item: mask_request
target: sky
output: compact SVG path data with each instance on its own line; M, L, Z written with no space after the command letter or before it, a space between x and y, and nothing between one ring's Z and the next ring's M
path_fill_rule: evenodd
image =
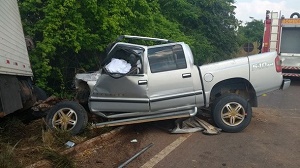
M239 20L243 21L243 23L248 22L252 20L250 17L252 17L257 20L264 20L265 16L266 10L268 10L276 12L281 12L281 15L284 15L288 19L293 12L299 12L300 14L300 0L235 0L235 5L237 8L235 9L236 17Z

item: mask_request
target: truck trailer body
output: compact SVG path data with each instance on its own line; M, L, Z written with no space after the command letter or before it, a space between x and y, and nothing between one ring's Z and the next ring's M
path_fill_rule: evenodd
M0 0L0 118L18 110L30 108L36 100L33 92L33 88L32 81L33 73L31 67L27 49L23 31L17 0Z

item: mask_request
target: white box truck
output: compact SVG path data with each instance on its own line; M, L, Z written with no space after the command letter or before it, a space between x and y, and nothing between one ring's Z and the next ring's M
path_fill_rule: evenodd
M33 75L31 67L27 49L22 26L21 21L17 0L0 0L0 118L5 116L16 111L21 111L29 108L36 102L37 98L35 91L40 89L34 86L32 79Z

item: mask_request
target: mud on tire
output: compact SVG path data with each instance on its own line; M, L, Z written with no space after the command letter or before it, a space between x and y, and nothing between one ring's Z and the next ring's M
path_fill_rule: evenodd
M68 131L73 135L79 134L83 131L87 124L88 120L87 112L85 110L79 103L71 101L65 101L60 103L59 103L52 107L48 112L46 119L47 126L51 129L56 129L61 130Z
M212 108L212 114L213 120L217 126L226 132L230 132L232 133L239 132L245 129L249 124L251 120L252 116L252 109L250 104L243 98L237 95L233 94L227 94L229 95L224 95L218 98L215 102Z

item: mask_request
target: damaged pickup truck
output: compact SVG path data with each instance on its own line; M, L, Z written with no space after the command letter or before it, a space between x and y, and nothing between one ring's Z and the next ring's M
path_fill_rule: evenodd
M183 42L173 42L166 39L124 35L119 37L117 42L112 45L100 71L88 74L77 74L75 83L77 91L76 101L64 101L51 108L46 118L49 127L66 130L74 134L81 132L86 127L88 120L87 111L103 118L103 122L95 123L95 127L113 126L154 121L190 117L194 116L203 109L209 109L213 120L216 126L227 132L240 132L249 125L252 115L252 107L257 107L257 97L268 92L289 87L290 79L283 79L281 68L281 62L277 54L273 52L238 58L199 66L195 65L193 55L189 46ZM125 38L137 40L148 40L159 42L159 45L141 45L123 42Z

